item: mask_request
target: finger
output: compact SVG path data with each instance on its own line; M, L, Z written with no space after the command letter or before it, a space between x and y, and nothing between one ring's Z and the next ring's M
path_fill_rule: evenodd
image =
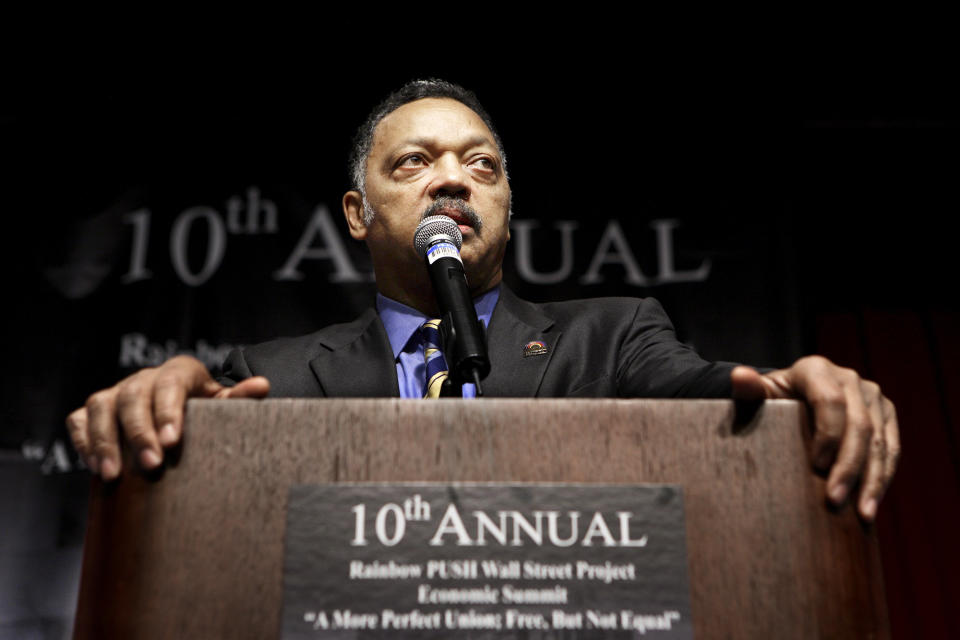
M882 396L876 383L869 381L861 381L859 387L871 420L872 432L870 437L868 453L859 498L859 511L865 520L871 521L875 518L878 506L884 494L886 485L884 475L886 465L887 451L883 426L884 421L883 417Z
M66 422L67 429L76 450L93 473L98 473L96 457L91 454L88 433L88 419L86 407L80 407L74 411L67 417Z
M158 435L159 441L163 447L171 447L179 442L182 432L183 409L188 393L188 389L185 383L175 376L159 376L155 386L153 405L155 422L158 426Z
M270 384L267 378L260 376L255 376L241 381L232 387L223 387L215 397L220 398L262 398L268 395L270 388Z
M851 489L864 472L875 436L878 448L875 453L879 458L879 470L882 470L883 440L876 432L860 389L859 378L853 371L843 370L841 376L846 406L844 431L835 463L832 468L827 481L827 494L836 505L842 503L848 496Z
M143 468L152 469L160 465L163 458L153 418L153 406L152 389L156 370L150 369L142 371L121 383L117 398L116 409L117 416L127 442Z
M883 479L884 469L884 460L886 456L885 442L878 432L875 436L871 437L862 486L860 493L858 509L865 520L871 521L875 518L877 509L884 492L884 483Z
M894 404L887 397L882 397L881 401L884 438L886 445L886 456L884 470L884 488L888 487L896 471L901 453L901 443L899 433L898 420Z
M154 419L158 427L158 438L163 447L169 447L178 443L182 435L184 406L188 397L212 397L223 387L211 378L205 365L193 358L179 356L170 360L161 367L154 385Z
M824 358L814 356L801 359L785 372L786 387L793 390L806 400L812 410L813 418L813 439L811 445L811 458L813 467L822 472L828 472L835 459L844 431L846 420L846 399L837 367Z
M873 429L870 440L867 460L859 497L859 511L866 521L871 521L875 518L877 509L885 491L887 483L884 479L886 460L888 455L883 426L884 422L882 397L878 384L863 379L860 383L860 391L866 405Z
M108 389L97 392L90 396L85 406L88 417L89 448L96 460L92 468L97 468L103 480L111 480L117 477L121 469L121 461L118 443L118 431L115 410L115 398L117 391L116 386Z
M732 395L733 398L739 400L764 400L767 396L761 374L755 370L749 367L741 365L733 368L730 375Z
M260 375L246 379L231 387L225 387L207 376L206 380L201 377L196 380L196 390L191 394L183 385L173 380L163 383L158 383L158 391L155 397L155 404L158 413L157 423L161 425L159 433L161 443L165 446L175 445L182 437L184 408L188 394L204 397L225 398L264 398L269 392L270 386L268 380Z

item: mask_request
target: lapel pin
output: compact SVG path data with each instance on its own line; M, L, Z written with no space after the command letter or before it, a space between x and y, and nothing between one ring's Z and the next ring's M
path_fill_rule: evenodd
M524 357L543 355L547 354L547 348L544 342L538 341L531 341L524 346Z

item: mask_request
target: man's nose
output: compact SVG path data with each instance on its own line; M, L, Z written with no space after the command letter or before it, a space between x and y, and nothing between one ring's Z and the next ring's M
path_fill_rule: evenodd
M469 176L457 157L452 154L444 154L435 164L435 175L430 188L430 196L435 199L442 196L452 196L467 200L470 194Z

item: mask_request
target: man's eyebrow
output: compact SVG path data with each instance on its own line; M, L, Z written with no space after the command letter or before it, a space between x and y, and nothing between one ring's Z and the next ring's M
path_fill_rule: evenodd
M418 146L428 148L435 145L437 141L435 138L421 137L402 140L401 146ZM462 147L469 148L486 145L496 148L496 144L491 139L485 136L479 135L466 140Z

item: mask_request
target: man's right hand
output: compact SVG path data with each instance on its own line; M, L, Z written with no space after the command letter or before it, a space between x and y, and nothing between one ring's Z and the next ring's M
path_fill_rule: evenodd
M262 398L269 392L269 381L259 376L244 380L231 387L225 387L212 379L205 365L193 357L178 356L155 368L143 369L107 389L92 394L84 406L71 413L65 421L74 445L93 473L98 474L105 480L112 480L119 475L121 468L119 437L121 430L129 447L133 450L140 465L146 469L156 468L162 463L163 449L177 444L181 438L185 403L189 397L218 398Z

